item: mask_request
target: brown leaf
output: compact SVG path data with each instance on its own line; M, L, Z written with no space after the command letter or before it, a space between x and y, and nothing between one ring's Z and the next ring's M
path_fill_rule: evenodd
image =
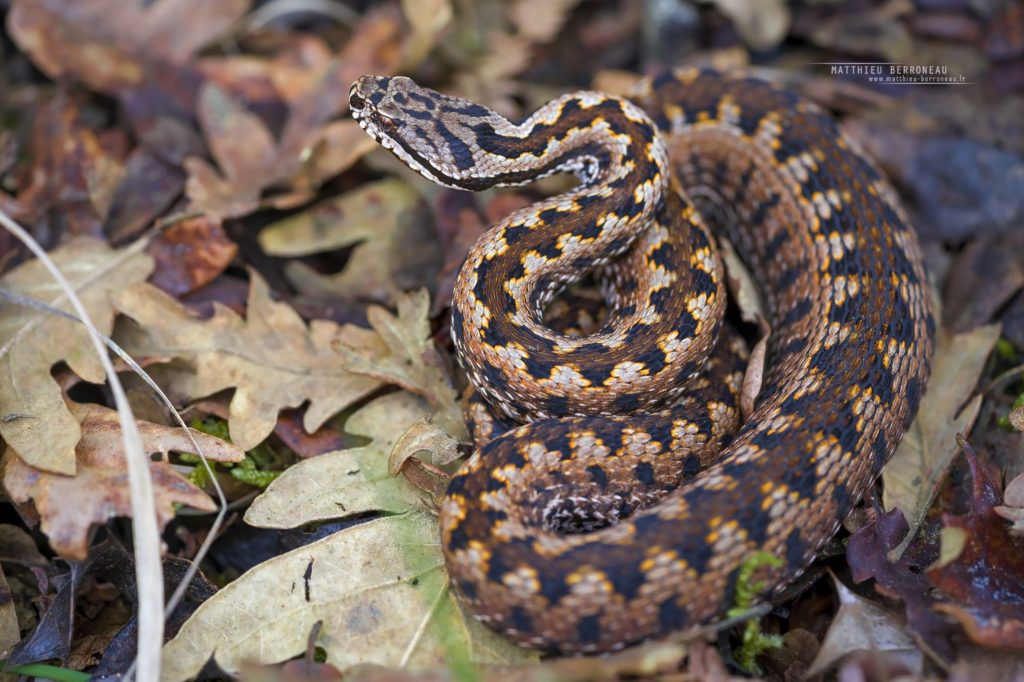
M1024 564L1020 561L1024 553L1024 539L1010 535L1006 521L993 510L1000 499L1000 492L971 447L965 443L963 449L971 469L973 482L970 508L966 514L959 516L944 514L943 521L947 529L959 529L955 540L963 545L955 557L941 560L927 571L927 577L932 584L955 601L935 605L936 609L957 619L974 642L985 646L1024 649Z
M0 318L0 436L29 464L40 469L67 474L75 473L75 448L80 436L79 423L66 408L61 390L50 374L53 365L63 360L81 378L94 383L104 382L105 375L85 328L76 322L22 306ZM146 278L152 269L152 260L146 254L127 250L115 251L96 239L78 238L49 253L52 259L62 271L80 298L97 329L108 335L113 327L114 310L109 298L114 293ZM74 313L60 289L40 262L34 260L25 263L5 275L0 284L11 292L39 300L69 312Z
M150 284L133 287L121 293L116 300L117 309L133 318L142 328L122 339L127 350L133 354L179 358L186 361L190 371L176 373L176 389L195 399L234 387L229 424L232 441L248 451L272 433L279 411L310 401L304 420L305 431L313 433L331 416L378 388L379 382L345 369L330 345L339 338L356 344L374 336L370 332L350 326L344 328L325 320L313 320L308 326L289 305L273 301L267 283L253 271L245 320L217 303L212 319L199 320L180 304Z
M182 64L197 50L233 26L248 9L251 0L225 0L217 3L200 0L160 0L147 6L133 0L82 0L73 4L57 0L14 0L8 18L8 30L21 49L30 54L37 66L53 79L69 76L83 81L92 89L109 93L141 86L155 63Z
M924 575L924 571L939 555L933 541L926 541L920 533L904 554L894 561L889 558L892 549L900 545L908 535L909 527L900 509L879 515L856 532L849 540L846 555L854 582L858 583L874 578L876 591L888 598L903 601L907 623L912 631L918 634L929 647L943 656L951 657L951 647L948 639L952 627L931 608L939 601Z
M181 296L206 285L225 270L237 254L239 247L224 234L220 220L207 216L200 216L179 222L166 229L148 246L147 251L156 260L156 270L150 279L151 283L174 296Z
M948 275L943 299L944 307L943 313L948 326L955 331L964 331L989 322L995 315L1024 285L1024 261L1019 256L1024 249L1024 236L1019 231L995 237L987 236L971 241L956 257Z
M1004 491L1003 504L995 507L994 511L1005 519L1014 522L1009 532L1018 536L1024 536L1024 474L1021 474L1008 483Z
M180 195L184 187L185 174L179 168L170 164L148 146L140 145L133 150L126 162L124 172L114 192L104 226L105 233L115 243L122 242L135 235L152 221Z
M306 255L356 244L344 269L333 275L323 275L297 261L286 263L285 272L297 289L307 295L336 298L348 301L374 301L391 304L401 291L432 282L439 266L439 249L424 216L423 205L418 193L405 182L395 179L386 179L365 185L267 227L259 236L260 245L269 255L282 256Z
M901 545L894 550L893 559L898 558L917 532L957 450L955 434L969 432L980 406L981 396L971 397L987 357L999 337L999 325L991 325L953 336L941 331L937 339L930 380L916 417L892 458L882 472L884 488L883 502L887 510L900 508L910 524L910 531Z
M222 218L243 216L255 210L259 205L261 190L280 176L276 143L265 124L236 100L214 85L206 85L200 92L197 107L197 116L208 145L224 176L222 176L204 159L192 157L185 160L185 168L189 175L186 185L186 193L196 210Z
M88 552L89 529L94 524L101 524L116 516L131 516L130 493L119 418L116 412L103 406L69 403L69 409L81 426L82 437L76 448L77 475L69 476L42 471L26 463L14 448L8 448L3 458L2 475L3 485L12 501L22 504L32 501L41 519L41 527L54 550L63 557L84 560ZM150 462L159 524L161 528L174 517L174 504L185 504L204 511L214 511L215 505L207 495L174 470L166 460L168 451L194 452L191 442L181 429L140 421L138 425L146 453L160 453L164 458ZM245 457L242 449L192 429L192 435L201 446L207 458L216 461L240 461Z
M830 626L816 658L806 673L807 678L822 674L846 656L860 652L886 652L897 657L912 671L920 672L923 665L923 656L908 633L898 614L855 594L833 576L840 603L839 610Z
M5 577L2 566L0 566L0 660L6 661L10 656L12 649L20 640L20 630L11 591Z
M342 339L336 345L346 369L387 383L395 384L425 398L434 411L436 424L463 443L467 437L456 394L449 381L440 356L432 340L428 315L429 307L429 296L425 290L411 293L400 294L397 301L397 316L378 306L370 306L366 314L381 344L355 346Z
M12 562L28 566L43 567L48 566L48 561L39 551L36 545L36 541L21 527L9 524L0 524L0 561Z

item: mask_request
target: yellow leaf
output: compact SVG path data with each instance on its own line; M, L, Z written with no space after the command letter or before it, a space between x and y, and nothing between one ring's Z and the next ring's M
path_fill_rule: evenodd
M288 304L272 301L267 283L253 271L245 320L224 306L216 306L214 317L202 321L157 288L144 284L124 291L115 300L118 309L135 320L141 328L120 338L128 351L136 355L182 358L190 370L178 373L175 388L196 399L230 388L236 389L230 404L229 428L232 441L248 451L272 432L279 411L309 402L302 424L308 433L314 432L331 416L377 389L381 382L346 370L331 344L340 338L354 345L373 341L371 333L353 326L342 327L331 321L313 320L308 326Z
M407 67L415 66L423 59L436 42L441 31L450 23L453 14L450 0L402 0L402 10L412 30L412 39L406 48L405 61Z
M351 300L370 300L389 304L401 290L418 286L433 279L440 268L440 251L427 223L422 220L425 210L418 194L408 183L395 179L386 179L364 185L343 195L320 203L308 210L268 226L259 236L259 242L267 253L276 256L299 256L356 245L344 269L334 275L324 275L296 261L286 263L285 272L291 283L302 293Z
M22 504L32 501L41 521L41 529L48 537L52 548L63 557L84 560L88 552L89 529L94 524L101 524L116 516L131 516L131 492L127 483L127 469L119 418L116 411L97 405L69 403L70 410L81 425L82 437L76 448L78 471L74 477L42 471L26 463L13 448L8 448L0 465L0 478L12 501ZM153 484L159 525L163 527L174 515L174 504L183 504L205 511L212 511L216 508L209 496L175 471L165 459L149 462ZM138 427L146 453L194 452L191 441L180 428L139 421ZM216 461L240 461L245 457L242 450L215 437L192 430L193 435L209 459Z
M385 383L395 384L425 398L433 410L436 422L460 441L466 441L465 428L456 394L443 368L443 361L432 340L429 319L429 296L425 290L399 294L397 301L398 316L378 306L370 306L366 315L382 344L355 346L340 340L337 346L345 367L352 372L374 378Z
M308 523L344 517L372 511L400 513L423 508L423 495L402 476L395 476L388 472L388 456L402 430L430 411L422 399L408 392L400 391L377 399L351 416L346 424L346 431L374 439L371 443L362 447L326 453L297 463L286 470L255 499L245 515L245 520L249 525L266 528L294 528Z
M18 307L5 303L0 318L0 435L29 464L39 469L66 474L75 473L75 448L80 436L79 423L66 408L61 390L50 374L53 364L63 361L81 378L94 383L102 383L106 377L85 328L77 322L26 307ZM153 269L153 260L147 254L126 250L114 250L101 241L89 238L76 238L50 253L51 258L62 271L80 298L97 329L104 334L110 334L115 313L110 301L112 294L145 279ZM60 289L39 261L29 261L0 278L0 286L15 294L35 299L69 312L74 313Z
M938 334L930 379L916 417L899 446L895 455L882 472L884 488L883 501L886 510L901 508L911 528L902 543L890 553L890 560L897 559L915 535L927 512L953 457L958 450L956 433L967 434L971 429L981 403L981 395L970 399L987 358L999 337L999 325L990 325L952 336L944 332Z
M165 681L184 680L197 674L211 656L228 674L237 672L244 661L271 663L286 660L306 651L308 635L316 622L322 623L315 643L325 650L328 663L339 669L365 663L415 669L448 667L467 662L479 664L508 664L535 659L536 654L519 649L465 614L449 587L443 564L436 518L423 512L379 518L344 530L256 566L201 605L164 648L162 666Z

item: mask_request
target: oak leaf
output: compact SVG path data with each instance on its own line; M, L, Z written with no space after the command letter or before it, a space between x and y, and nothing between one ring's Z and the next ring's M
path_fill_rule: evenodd
M314 320L307 325L288 304L272 301L267 283L253 271L245 320L219 303L214 305L214 315L205 321L197 318L179 303L154 287L145 284L125 290L116 298L117 309L134 319L140 328L119 337L128 351L138 356L178 357L186 362L189 370L176 373L173 388L192 398L205 397L229 388L236 389L230 404L229 428L232 441L247 451L270 435L280 411L310 401L302 424L309 434L317 430L328 418L380 387L378 380L357 374L345 367L330 344L341 338L354 345L377 343L372 333L353 326L341 327L332 321Z
M413 288L433 281L440 266L440 250L430 232L430 226L423 221L424 209L419 195L408 183L392 178L367 184L344 194L320 203L305 211L268 226L259 235L259 243L269 255L284 257L302 256L355 245L344 269L334 275L323 275L295 260L286 264L285 273L299 291L311 295L335 297L345 300L369 300L390 304L401 290Z
M67 474L75 473L75 448L80 436L79 421L67 410L61 389L51 375L53 364L63 361L81 378L94 383L105 381L104 371L85 328L75 321L25 307L13 307L0 318L0 435L27 463L41 470ZM130 249L114 250L100 240L77 237L49 254L76 292L97 329L102 333L110 334L115 314L110 298L113 293L146 279L154 267L151 257ZM35 299L72 313L70 304L41 262L32 260L16 268L0 279L0 286L15 294Z
M245 523L262 528L294 528L305 524L370 512L402 513L423 508L421 497L416 489L401 476L394 476L388 469L388 457L401 433L418 419L429 413L429 409L422 399L406 391L399 391L378 398L352 415L345 424L346 432L374 439L367 445L323 454L295 464L288 468L255 499L245 515Z
M238 671L243 661L270 663L286 660L306 651L308 634L319 620L322 624L315 642L326 651L327 662L340 670L363 662L418 670L468 664L507 664L535 659L536 654L520 649L464 613L448 583L440 548L436 518L421 511L388 516L351 527L258 565L205 601L164 648L162 668L165 681L193 678L211 656L228 674Z
M0 478L12 502L25 505L31 500L41 520L41 526L55 552L67 558L84 560L88 553L89 528L94 524L101 524L113 517L131 515L130 491L119 418L116 411L98 405L69 403L70 412L81 426L82 437L76 448L77 474L70 476L42 471L28 464L14 448L7 448L0 466ZM195 448L180 428L139 421L138 427L146 453L161 453L165 458L150 462L159 525L163 527L174 515L174 504L183 504L205 511L212 511L216 508L209 496L175 471L165 459L170 450L193 453ZM244 451L215 437L190 430L209 460L234 462L244 460Z

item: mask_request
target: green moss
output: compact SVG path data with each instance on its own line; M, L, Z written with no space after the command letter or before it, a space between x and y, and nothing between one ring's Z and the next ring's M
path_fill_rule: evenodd
M747 558L741 566L737 580L735 602L735 606L726 613L731 618L742 616L752 607L757 596L765 590L767 585L762 581L753 581L753 575L760 567L779 567L783 564L780 558L767 552L758 552ZM761 672L756 662L757 656L769 650L781 648L783 638L779 635L770 635L762 632L760 619L752 619L745 622L741 645L734 653L737 663L748 673L757 675Z

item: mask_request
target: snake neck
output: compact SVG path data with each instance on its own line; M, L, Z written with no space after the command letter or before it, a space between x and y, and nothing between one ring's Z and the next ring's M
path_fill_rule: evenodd
M663 208L669 175L666 147L648 116L631 102L585 91L554 100L518 125L491 120L475 124L474 136L487 161L478 164L481 182L493 179L496 184L508 184L508 168L516 168L522 182L558 172L574 172L582 183L576 188L514 213L491 227L471 249L456 281L452 318L452 334L461 364L486 400L515 419L597 411L606 406L586 405L587 398L556 387L547 399L515 390L525 372L540 370L556 384L564 377L565 389L571 389L578 351L589 344L591 352L607 352L623 342L612 330L601 337L568 338L543 323L544 308L567 285L626 251ZM633 312L617 323L626 329L640 322L645 309L633 305Z

